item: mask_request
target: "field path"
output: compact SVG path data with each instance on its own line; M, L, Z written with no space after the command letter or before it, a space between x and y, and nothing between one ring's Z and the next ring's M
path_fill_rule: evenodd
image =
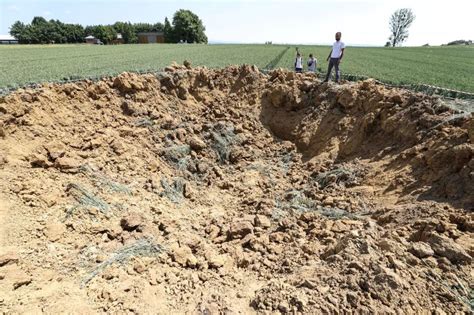
M290 48L289 46L284 49L273 59L266 65L264 69L269 70L274 69L276 65L278 65L283 56L285 55Z

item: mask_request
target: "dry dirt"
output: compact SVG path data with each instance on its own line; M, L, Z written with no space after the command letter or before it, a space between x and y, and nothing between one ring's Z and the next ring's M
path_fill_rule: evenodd
M0 99L0 313L180 313L203 314L295 313L468 313L473 310L474 204L474 117L453 111L438 99L378 85L372 81L339 84L323 83L311 75L276 70L266 75L251 65L214 70L173 65L158 75L123 74L97 82L87 81L19 90Z

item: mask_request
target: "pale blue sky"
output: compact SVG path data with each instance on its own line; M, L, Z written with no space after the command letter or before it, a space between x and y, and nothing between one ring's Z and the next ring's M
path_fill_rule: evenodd
M335 31L343 32L343 41L350 45L383 45L389 36L388 21L391 14L398 8L409 7L414 11L417 17L410 30L410 36L405 45L412 46L425 44L438 45L457 39L474 39L474 21L472 17L474 10L474 0L452 0L448 1L428 0L274 0L192 0L182 1L160 0L48 0L0 0L0 34L7 34L12 23L18 20L29 23L34 16L42 16L48 19L58 19L64 22L86 25L97 24L108 24L117 21L144 22L163 22L166 15L170 18L177 9L190 9L201 17L207 29L207 34L210 41L245 43L263 42L271 40L275 43L323 44L332 43Z

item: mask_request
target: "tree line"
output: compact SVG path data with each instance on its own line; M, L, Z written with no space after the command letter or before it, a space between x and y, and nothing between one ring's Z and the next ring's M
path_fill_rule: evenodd
M22 44L79 43L83 43L85 37L91 35L99 39L105 44L110 44L116 39L119 32L122 36L123 42L129 44L138 42L137 33L144 32L164 32L165 42L170 43L184 42L193 43L207 43L208 39L205 33L205 27L201 19L195 14L188 10L178 10L174 15L171 23L166 17L164 23L158 22L154 24L146 23L117 22L109 25L93 25L85 27L79 24L72 24L64 23L58 20L51 19L49 21L42 17L34 17L30 24L25 24L20 21L16 21L10 28L10 35L14 37Z

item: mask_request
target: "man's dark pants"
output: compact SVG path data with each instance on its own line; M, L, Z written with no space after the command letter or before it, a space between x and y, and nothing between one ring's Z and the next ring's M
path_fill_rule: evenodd
M329 81L328 80L331 74L332 69L334 66L336 73L336 82L338 82L340 77L339 64L339 58L330 58L328 69L325 81Z

